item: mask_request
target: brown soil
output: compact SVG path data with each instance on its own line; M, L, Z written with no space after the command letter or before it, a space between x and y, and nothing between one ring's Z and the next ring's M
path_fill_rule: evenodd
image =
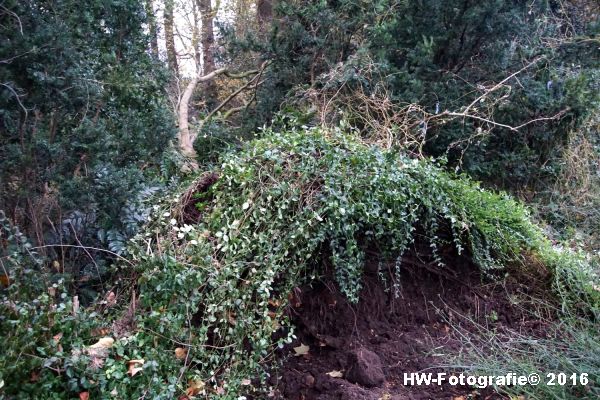
M512 305L508 294L528 294L533 289L519 282L486 283L476 268L467 260L456 256L454 264L436 272L425 264L416 263L403 269L400 281L401 289L399 299L386 290L377 275L376 262L366 266L364 284L358 304L350 304L330 279L297 289L290 306L290 316L296 327L297 340L281 356L285 360L276 383L279 398L298 400L362 399L366 400L485 399L498 399L505 398L488 389L475 389L470 387L436 386L404 386L403 381L404 373L417 372L453 372L448 366L464 347L458 336L465 335L482 340L477 327L482 325L499 333L513 331L539 336L544 329L543 323L523 314L522 309ZM308 354L295 357L293 348L302 344L309 346ZM327 373L340 370L343 377L331 377Z
M213 198L210 189L219 179L219 175L214 172L206 172L197 179L186 192L184 192L180 200L181 208L180 212L182 223L195 224L201 220L205 212L197 207L198 204L208 204Z

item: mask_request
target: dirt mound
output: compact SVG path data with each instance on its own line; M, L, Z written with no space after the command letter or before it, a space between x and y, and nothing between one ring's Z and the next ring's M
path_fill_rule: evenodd
M299 400L363 399L367 400L434 399L497 399L504 398L489 389L475 389L470 387L436 386L404 386L404 373L419 372L453 372L449 366L452 356L460 352L462 345L456 333L477 338L477 323L499 332L513 330L535 334L543 331L540 321L535 321L514 306L509 299L511 294L527 294L533 289L515 281L499 283L485 283L477 269L468 260L457 257L453 265L435 272L428 264L415 262L403 269L399 282L401 295L396 299L391 291L386 291L378 276L377 261L368 264L359 304L350 304L331 281L326 280L297 290L290 307L290 315L296 327L298 340L284 354L285 361L277 385L280 398ZM294 348L303 344L309 347L307 354L293 356Z

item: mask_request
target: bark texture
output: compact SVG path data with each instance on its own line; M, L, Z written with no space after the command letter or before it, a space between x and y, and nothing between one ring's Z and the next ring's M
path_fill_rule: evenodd
M214 12L212 8L211 0L197 0L198 7L200 11L202 24L201 33L202 60L203 66L203 74L206 75L212 73L216 68L214 54L215 41L214 34ZM203 87L203 97L211 109L217 99L217 87L214 80L209 80Z
M168 66L172 73L177 76L179 71L178 66L177 54L175 46L174 25L174 0L165 0L164 19L165 38L167 55Z
M159 55L158 50L158 37L157 30L156 19L153 0L146 0L146 9L150 40L150 46L151 54L157 59Z
M268 25L271 23L273 15L273 0L257 0L256 6L257 8L257 21L260 31L263 32L267 29Z

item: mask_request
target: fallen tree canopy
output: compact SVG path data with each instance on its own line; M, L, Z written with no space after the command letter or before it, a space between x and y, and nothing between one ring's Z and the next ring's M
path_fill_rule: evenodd
M537 259L551 271L554 289L567 309L574 303L587 318L597 318L600 295L583 257L553 248L522 204L504 194L487 191L465 177L446 172L430 160L409 159L398 152L369 146L342 132L313 129L292 130L284 133L267 132L264 137L248 144L243 151L224 156L219 170L202 175L184 190L156 204L154 215L143 233L131 240L129 262L120 266L121 285L108 293L104 303L83 311L56 282L51 291L37 280L30 299L3 298L2 314L3 348L12 347L1 369L7 393L29 395L49 391L53 393L91 393L95 399L117 393L120 398L173 398L200 395L234 399L255 393L259 398L274 390L268 383L274 351L294 341L294 330L286 310L296 288L330 274L350 303L359 301L367 251L375 251L382 261L377 272L390 295L396 294L401 280L400 270L418 244L426 244L428 263L422 266L445 275L455 274L452 258L461 253L489 279L497 279L504 267L525 262L525 257ZM33 322L42 333L33 343L27 340ZM25 286L30 278L23 274L10 278Z

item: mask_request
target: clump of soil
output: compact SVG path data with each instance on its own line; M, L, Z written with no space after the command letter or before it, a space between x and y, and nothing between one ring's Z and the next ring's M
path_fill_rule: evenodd
M218 180L220 176L216 173L211 171L203 174L192 184L190 188L183 193L180 201L181 207L181 218L183 223L190 224L195 224L202 220L204 213L203 207L208 205L209 202L213 200L213 194L210 189Z
M395 298L392 290L387 291L378 276L377 261L366 265L364 284L358 304L352 304L341 294L332 280L325 280L298 289L289 310L298 339L282 356L285 361L276 384L279 397L292 400L310 400L357 399L372 400L477 399L499 399L504 398L491 390L446 385L404 386L404 373L419 372L453 372L448 365L463 347L457 333L478 339L478 325L501 332L515 331L540 336L544 328L541 322L525 314L510 301L511 295L528 293L535 289L516 281L491 283L485 281L476 267L466 259L457 256L447 267L435 271L424 263L408 262L401 275L399 297ZM295 356L293 348L302 344L309 346L308 354Z

